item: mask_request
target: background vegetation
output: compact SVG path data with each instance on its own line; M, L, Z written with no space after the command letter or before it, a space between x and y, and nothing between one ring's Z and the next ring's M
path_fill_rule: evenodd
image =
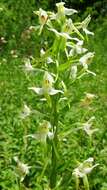
M0 4L0 51L1 56L0 59L0 134L1 132L0 139L0 186L1 190L18 190L18 186L15 174L15 164L13 158L16 154L20 156L20 158L30 165L32 165L32 171L25 180L26 189L43 189L42 185L37 187L36 177L41 170L41 165L37 164L38 149L35 151L36 143L34 142L28 142L29 146L26 153L23 143L24 142L23 135L26 127L29 133L33 133L35 130L35 126L38 122L35 118L35 114L30 118L25 123L21 121L19 116L25 101L35 109L36 105L35 97L28 91L28 87L35 82L35 76L26 77L26 75L23 70L23 58L33 56L38 56L38 50L40 47L40 40L38 36L29 29L30 25L37 25L37 19L32 12L42 6L45 10L53 9L55 5L55 1L49 0L48 2L44 0L37 2L33 0L17 0L17 4L15 0L3 0ZM87 121L87 119L94 115L96 118L94 123L95 127L99 129L95 135L93 141L94 146L90 148L90 144L88 138L80 132L79 134L74 131L75 136L69 135L66 143L62 144L63 152L59 170L63 177L62 188L63 190L68 189L74 189L74 182L71 178L73 168L75 168L76 160L80 161L86 159L92 155L100 166L89 177L90 186L91 190L107 190L107 141L106 143L107 135L107 116L106 112L107 108L107 55L106 51L107 47L107 37L106 33L107 29L107 17L106 13L107 9L107 5L106 0L100 1L90 1L82 0L78 1L72 0L66 0L66 6L75 8L80 11L80 17L84 17L90 13L92 14L92 24L90 27L95 31L95 36L91 39L89 39L89 47L91 51L95 51L96 55L91 66L91 70L95 71L97 77L88 76L81 79L72 86L72 107L68 115L68 108L64 109L66 124L68 129L74 128L73 123L78 122L83 119L83 120ZM96 94L96 98L89 108L84 108L81 104L81 99L85 97L85 92ZM77 143L75 144L75 139Z

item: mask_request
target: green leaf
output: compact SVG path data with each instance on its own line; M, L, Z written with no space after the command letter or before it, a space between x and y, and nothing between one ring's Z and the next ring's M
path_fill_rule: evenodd
M71 64L78 62L77 58L76 60L71 60L63 64L60 64L58 69L59 71L63 71L67 69L71 66Z

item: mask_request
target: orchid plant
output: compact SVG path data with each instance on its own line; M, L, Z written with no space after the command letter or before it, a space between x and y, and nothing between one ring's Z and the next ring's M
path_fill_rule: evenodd
M89 185L87 175L91 173L93 169L99 165L99 164L92 165L92 164L94 160L91 156L90 158L89 158L82 163L80 163L78 167L74 169L73 173L71 173L75 176L76 182L76 190L80 189L79 188L79 178L82 178L83 180L85 190L89 190Z
M56 4L57 12L49 12L44 10L40 8L39 11L34 11L34 14L38 15L39 19L39 26L32 26L41 39L45 30L51 42L45 41L40 50L40 57L37 59L32 59L32 64L28 58L25 62L25 69L27 72L27 74L32 71L36 72L43 78L37 85L29 86L28 89L34 92L40 102L42 101L42 104L45 110L46 106L46 116L48 113L48 117L44 116L43 120L39 126L37 131L33 134L27 134L26 138L30 137L39 142L47 146L46 151L50 151L45 156L47 155L46 164L45 162L41 176L43 176L49 163L49 173L48 177L50 189L57 189L58 185L57 178L57 167L58 169L57 161L59 158L58 148L60 143L59 138L59 134L60 122L59 118L61 107L61 103L62 101L69 106L69 86L77 80L87 74L91 74L95 76L95 73L89 70L89 66L94 56L94 52L90 52L84 47L84 43L86 40L88 35L94 35L94 33L88 30L88 25L91 19L90 15L84 20L82 22L74 23L71 16L79 12L73 9L69 9L64 6L65 2L61 2ZM79 167L75 169L73 173L76 178L81 178L86 179L87 174L90 173L93 168L98 165L90 166L94 159L90 158L79 165ZM91 125L89 120L87 123L83 125L84 131L90 136L95 130L93 131L90 129ZM31 112L29 108L25 104L23 113L21 115L22 119L28 117ZM21 166L20 162L16 159L14 160ZM28 170L27 168L25 173L27 176ZM64 80L67 79L67 82Z

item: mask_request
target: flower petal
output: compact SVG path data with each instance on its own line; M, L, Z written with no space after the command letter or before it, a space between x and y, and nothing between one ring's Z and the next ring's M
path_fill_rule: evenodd
M63 95L63 91L54 89L55 88L51 88L49 91L49 95L54 95L60 93L62 93Z
M94 33L90 31L86 28L83 28L83 31L88 35L94 35Z
M40 95L43 95L43 88L32 87L28 88L34 91L34 92Z
M95 75L97 74L87 69L87 71L86 69L87 73L94 75L92 76L97 76Z
M49 28L49 30L55 33L57 37L61 37L59 36L66 38L67 39L71 39L70 35L65 32L59 32L55 29L53 28Z
M65 8L65 15L69 15L67 16L72 15L74 15L72 14L79 12L77 10L73 9L71 9Z

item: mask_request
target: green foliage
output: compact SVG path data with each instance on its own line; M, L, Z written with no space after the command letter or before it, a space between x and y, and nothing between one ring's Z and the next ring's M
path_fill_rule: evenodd
M11 50L16 50L17 48L19 52L18 53L19 55L24 53L31 54L34 48L34 42L31 43L30 44L32 37L35 42L35 40L34 36L31 35L31 31L29 29L30 26L35 22L34 17L33 10L36 9L36 4L34 0L30 1L31 0L24 1L26 0L18 0L17 4L16 1L12 0L7 1L3 0L0 4L0 20L1 24L0 25L0 36L6 39L6 43L3 43L2 39L1 42L1 50L6 52L5 54L11 55Z

